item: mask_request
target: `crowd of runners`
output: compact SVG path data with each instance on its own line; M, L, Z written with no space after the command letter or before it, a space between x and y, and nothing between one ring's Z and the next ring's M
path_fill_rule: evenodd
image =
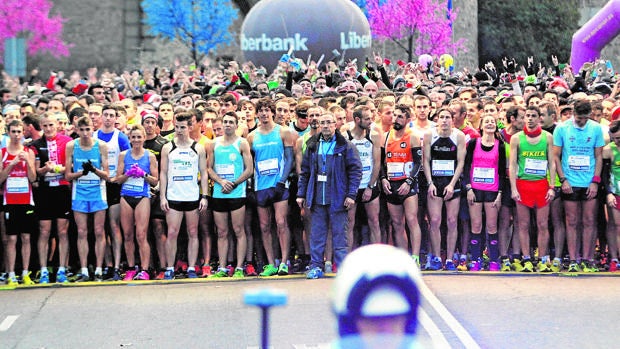
M4 76L4 86L0 91L2 107L0 181L2 185L2 278L10 285L58 282L223 277L270 276L304 273L311 280L335 271L348 252L364 244L388 243L406 251L423 270L546 272L617 272L620 225L620 122L619 85L610 65L596 61L577 71L553 58L550 62L520 62L510 59L485 64L483 69L457 71L438 59L426 65L413 62L394 64L375 53L363 65L352 62L298 65L281 60L271 74L264 68L232 61L218 67L177 65L115 74L93 68L85 72L42 74L35 70L26 82Z

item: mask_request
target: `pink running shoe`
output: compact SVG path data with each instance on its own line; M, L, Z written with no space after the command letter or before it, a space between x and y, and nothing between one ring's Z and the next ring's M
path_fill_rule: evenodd
M131 269L126 271L125 276L123 279L123 281L132 281L136 275L137 273L138 272L134 269Z
M143 270L139 272L135 278L137 280L150 280L150 277L147 271Z

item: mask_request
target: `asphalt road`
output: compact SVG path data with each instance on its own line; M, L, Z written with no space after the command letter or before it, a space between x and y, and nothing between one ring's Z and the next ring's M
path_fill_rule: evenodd
M288 304L271 310L270 336L272 348L327 348L336 335L336 323L329 306L329 293L333 279L309 280L294 276L283 279L278 277L265 279L180 281L143 284L131 283L75 285L67 287L39 287L0 291L0 348L257 348L260 343L260 313L258 309L244 305L242 301L244 290L275 287L288 293ZM513 348L558 347L566 348L611 347L620 342L616 313L620 306L620 274L601 273L596 276L565 276L531 275L449 274L423 274L428 290L424 295L419 330L420 340L424 347L479 348Z

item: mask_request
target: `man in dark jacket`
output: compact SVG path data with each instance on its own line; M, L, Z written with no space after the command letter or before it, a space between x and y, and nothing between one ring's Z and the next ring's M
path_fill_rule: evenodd
M320 133L310 138L307 143L307 148L302 160L297 197L297 202L300 207L306 207L311 210L312 220L310 238L311 262L306 278L315 279L323 276L323 256L328 232L331 227L335 261L337 265L341 263L347 252L346 230L347 224L347 210L354 206L358 188L360 184L362 172L362 165L356 147L336 131L336 117L330 113L324 113L319 119Z

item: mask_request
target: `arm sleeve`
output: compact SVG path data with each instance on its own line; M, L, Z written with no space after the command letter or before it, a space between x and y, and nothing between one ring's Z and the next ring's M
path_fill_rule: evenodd
M499 181L499 191L505 192L504 191L504 186L506 181L505 180L507 176L506 170L507 168L506 164L507 160L506 157L505 144L502 142L500 142L498 151L499 151L498 169Z
M421 160L422 162L422 148L420 147L415 147L411 148L413 159L413 167L411 173L411 177L415 179L417 179L420 169L422 165Z
M284 183L287 179L293 167L294 163L294 156L293 147L291 146L285 146L284 149L284 159L285 161L282 175L280 179L280 182Z
M393 86L388 76L387 72L383 66L380 66L378 69L381 75L381 79L384 84L388 89L392 90L393 88Z
M285 88L289 91L293 90L292 89L293 81L293 75L291 72L287 72L286 79L286 83Z

